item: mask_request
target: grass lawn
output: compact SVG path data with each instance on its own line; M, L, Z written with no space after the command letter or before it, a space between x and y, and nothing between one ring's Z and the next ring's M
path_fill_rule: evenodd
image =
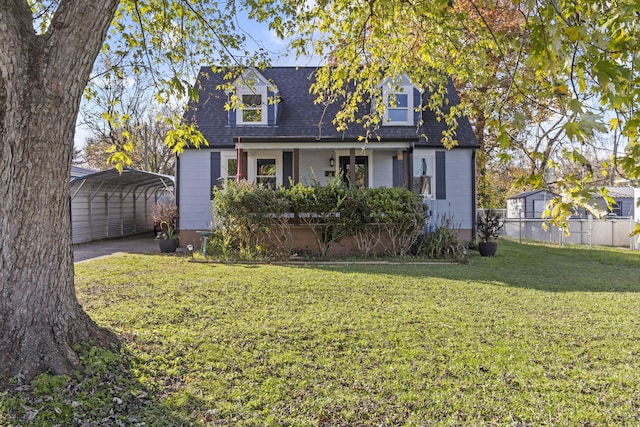
M0 394L0 425L138 425L323 426L586 425L640 425L640 252L608 249L560 248L502 242L496 258L481 258L474 251L468 265L288 266L197 264L180 257L153 255L123 255L75 265L78 299L96 322L121 334L125 346L119 355L85 348L85 374L68 377L40 376L25 392Z

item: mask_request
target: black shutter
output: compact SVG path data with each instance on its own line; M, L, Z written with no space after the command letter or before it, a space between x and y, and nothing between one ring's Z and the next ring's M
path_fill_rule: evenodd
M213 187L218 186L220 183L219 179L221 178L221 159L220 152L210 152L210 187L211 191L210 195L210 199L213 199Z
M422 95L420 91L414 87L413 92L413 104L414 109L413 116L414 124L418 124L421 119L422 113Z
M271 91L267 91L267 99L263 100L267 105L267 124L270 126L274 126L276 123L276 118L275 114L276 110L276 103L272 101L275 100L275 93Z
M289 151L283 151L283 186L286 188L290 188L290 182L293 178L293 152Z
M445 158L446 152L442 151L435 152L435 161L436 183L436 199L446 199L446 167Z
M231 109L229 110L228 111L228 122L229 126L234 127L236 126L236 120L237 110L235 109ZM228 99L228 102L230 102L230 96Z

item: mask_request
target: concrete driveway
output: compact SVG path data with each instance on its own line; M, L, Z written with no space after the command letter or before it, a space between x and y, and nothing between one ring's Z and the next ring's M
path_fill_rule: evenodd
M146 233L139 235L121 238L105 240L101 241L74 245L74 262L80 262L100 257L112 255L118 253L160 253L158 243L155 239L153 233Z

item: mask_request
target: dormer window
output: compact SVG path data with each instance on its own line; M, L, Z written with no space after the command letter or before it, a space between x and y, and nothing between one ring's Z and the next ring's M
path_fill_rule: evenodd
M416 87L411 84L408 78L404 77L396 82L388 80L382 85L382 95L385 106L384 110L383 125L387 125L391 126L398 125L415 125L414 102Z
M230 97L235 91L234 110L230 111L229 121L230 125L267 125L271 126L276 125L278 97L278 91L277 87L266 79L259 71L254 68L249 68L246 72L235 80L233 84L234 90L228 93Z
M237 111L237 124L267 124L267 116L266 87L263 94L250 91L246 92L240 89L238 95L241 103Z
M386 96L386 122L392 124L397 123L406 124L409 120L409 98L408 94L402 93L391 93Z

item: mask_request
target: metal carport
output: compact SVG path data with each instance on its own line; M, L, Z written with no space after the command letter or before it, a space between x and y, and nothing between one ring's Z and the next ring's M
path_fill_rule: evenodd
M152 206L161 199L173 199L174 178L170 176L125 168L121 173L114 169L98 172L75 178L70 183L70 193L72 236L74 244L141 233L153 230Z

